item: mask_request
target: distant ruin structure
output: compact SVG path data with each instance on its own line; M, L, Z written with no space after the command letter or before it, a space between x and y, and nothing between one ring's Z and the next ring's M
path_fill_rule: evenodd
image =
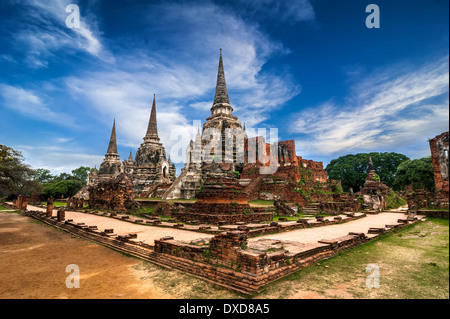
M387 208L386 197L388 196L390 189L389 187L381 182L379 177L376 173L371 157L369 155L369 161L368 174L364 186L361 190L361 194L363 198L364 207L368 209L372 209L376 211L381 211Z

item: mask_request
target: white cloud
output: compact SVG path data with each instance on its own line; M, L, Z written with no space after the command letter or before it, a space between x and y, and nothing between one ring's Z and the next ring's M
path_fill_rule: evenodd
M27 90L19 86L13 86L0 83L0 97L2 100L2 105L11 110L31 118L52 122L58 119L60 117L49 108L43 97L38 94L38 93L31 90ZM66 124L72 123L72 119L68 116Z
M293 132L303 134L297 141L298 149L304 154L314 154L314 156L327 156L358 151L364 151L410 149L417 144L417 140L426 137L432 137L442 131L448 130L448 87L449 83L448 66L448 56L438 60L430 62L426 66L412 68L407 66L400 68L389 68L382 72L368 76L359 84L354 87L346 105L341 105L333 101L327 102L314 108L309 109L296 114L292 127ZM440 100L434 104L429 103L432 98Z
M93 167L103 161L103 156L87 154L82 149L71 147L64 147L57 145L50 146L34 145L18 145L13 147L16 149L21 151L24 158L25 162L35 169L40 168L49 169L54 174L59 174L63 172L69 173L74 169L83 166Z
M28 66L36 69L41 68L48 67L48 61L56 57L58 52L63 49L75 52L85 52L102 60L108 62L113 62L113 56L103 45L99 30L98 30L94 19L90 17L89 13L86 9L80 17L80 28L68 28L65 23L66 18L71 13L66 13L66 5L79 2L71 0L54 0L46 1L28 0L21 3L24 17L26 17L26 22L21 24L20 27L12 36L16 46L22 50L25 54L24 60Z

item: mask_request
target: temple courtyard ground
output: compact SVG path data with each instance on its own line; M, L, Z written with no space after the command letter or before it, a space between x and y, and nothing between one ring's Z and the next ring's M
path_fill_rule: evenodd
M0 298L136 298L249 298L174 270L170 270L115 251L84 239L78 238L15 212L0 210ZM290 275L269 285L252 298L408 298L449 298L449 233L448 220L438 219L428 219L404 229L387 234L371 242L344 252L333 258L321 262ZM404 216L402 212L391 212L369 216L342 224L297 230L278 234L271 234L250 239L271 238L309 242L346 235L349 231L366 232L369 227L383 226ZM168 235L185 241L210 235L183 230L137 225L109 218L81 213L67 212L65 218L71 218L103 228L113 228L116 234L135 232L141 240L150 241ZM77 264L80 270L80 288L66 288L66 266L70 264ZM380 287L371 289L366 286L366 267L370 264L376 264L380 270Z

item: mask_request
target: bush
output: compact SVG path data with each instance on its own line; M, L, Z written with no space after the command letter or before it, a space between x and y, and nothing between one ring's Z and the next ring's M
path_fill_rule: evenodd
M397 193L392 190L391 189L387 197L386 198L387 209L394 209L404 205L408 202Z

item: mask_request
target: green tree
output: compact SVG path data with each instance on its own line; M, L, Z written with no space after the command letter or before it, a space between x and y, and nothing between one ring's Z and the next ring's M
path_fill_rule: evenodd
M92 168L81 166L79 168L72 170L72 176L80 180L85 184L87 183L87 179L88 175L92 170Z
M21 152L4 145L0 145L0 196L9 196L21 194L26 195L30 195L34 192L39 190L40 186L39 182L35 178L35 172L28 165L24 164Z
M424 158L406 161L400 164L398 168L396 173L395 184L399 189L405 189L405 187L410 186L414 189L425 189L430 191L434 191L435 186L432 161L430 156Z
M380 178L381 182L390 187L394 187L395 175L399 164L409 159L408 157L402 154L391 152L377 153L379 152L374 152L370 153L362 153L345 155L333 160L327 165L326 170L330 179L341 180L344 191L349 191L350 187L355 191L358 191L363 186L368 173L369 157L371 157L375 171Z
M42 194L48 197L56 198L73 196L83 187L83 183L79 180L75 179L64 180L62 179L60 180L56 179L51 182L44 184Z
M35 168L35 172L34 177L41 183L45 183L49 182L54 179L55 179L56 176L52 175L50 171L51 170L40 168L36 169Z
M71 175L67 173L63 172L62 174L61 172L59 176L54 179L58 180L71 180L75 178Z

